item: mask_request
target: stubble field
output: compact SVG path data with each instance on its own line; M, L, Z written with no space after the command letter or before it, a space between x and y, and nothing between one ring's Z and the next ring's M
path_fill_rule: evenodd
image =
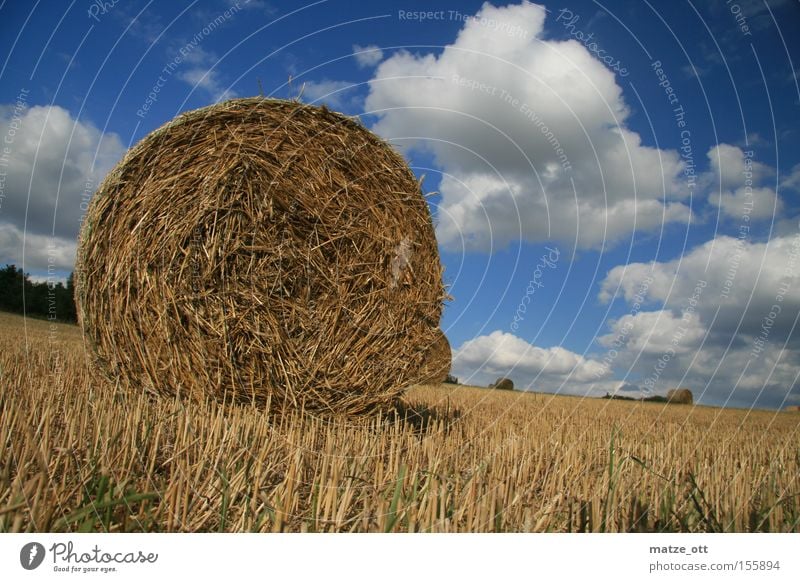
M395 532L574 531L800 531L800 414L614 401L500 391L452 385L412 387L397 407L378 416L362 418L315 418L298 413L276 417L253 407L190 403L123 393L91 376L79 328L0 313L0 531L391 531Z

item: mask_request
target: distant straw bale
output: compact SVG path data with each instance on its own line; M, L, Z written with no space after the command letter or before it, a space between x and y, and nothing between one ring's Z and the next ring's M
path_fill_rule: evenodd
M400 155L356 121L325 109L290 101L252 98L234 100L183 114L142 139L105 179L90 204L79 242L76 284L81 324L103 374L127 388L203 400L211 398L268 404L274 409L302 407L309 411L359 413L389 404L419 378L428 348L437 340L444 293L441 268L430 213L414 175Z
M514 385L512 380L508 378L498 378L495 382L489 385L489 389L490 388L498 390L514 390Z
M673 389L669 390L667 394L667 398L668 402L672 403L685 404L693 404L693 397L692 393L689 389L683 388Z

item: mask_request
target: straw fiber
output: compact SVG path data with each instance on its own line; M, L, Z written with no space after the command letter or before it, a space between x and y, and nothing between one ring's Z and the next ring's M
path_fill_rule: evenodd
M171 396L253 402L275 409L302 408L312 412L358 413L385 406L422 378L427 351L441 337L438 327L445 293L430 213L418 183L401 156L356 121L328 110L291 101L251 98L234 100L183 114L152 133L135 146L106 178L90 204L80 237L76 281L81 325L102 375L127 388Z
M439 384L443 383L449 374L451 369L451 347L445 334L439 330L437 338L428 351L426 357L421 375L422 379L421 383L428 384Z

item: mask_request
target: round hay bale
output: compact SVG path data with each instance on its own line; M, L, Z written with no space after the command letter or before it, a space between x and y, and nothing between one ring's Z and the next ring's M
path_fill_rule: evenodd
M128 388L172 396L254 402L275 408L302 407L309 411L358 413L388 404L418 379L429 346L436 341L445 292L431 217L419 184L401 156L357 121L325 109L290 101L251 98L239 99L185 113L143 138L104 180L90 204L79 241L76 284L80 321L104 375Z
M451 366L451 347L446 336L441 330L437 330L438 332L437 337L426 353L426 358L420 374L422 384L441 384L446 380L450 372Z
M785 411L794 412L800 412L800 405L789 405L784 408Z
M693 404L693 394L689 389L683 388L675 389L668 390L667 397L667 401L671 403L686 404Z
M508 378L498 378L494 383L490 384L489 388L500 390L514 390L514 385L512 380Z

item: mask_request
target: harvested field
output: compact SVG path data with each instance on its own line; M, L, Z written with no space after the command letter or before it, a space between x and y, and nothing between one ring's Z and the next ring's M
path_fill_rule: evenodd
M95 383L88 372L88 360L78 328L0 314L0 439L0 531L537 531L800 531L800 416L793 414L560 397L447 385L412 388L392 414L369 417L320 419L296 413L276 416L250 405L224 406L211 399L205 403L113 390Z

